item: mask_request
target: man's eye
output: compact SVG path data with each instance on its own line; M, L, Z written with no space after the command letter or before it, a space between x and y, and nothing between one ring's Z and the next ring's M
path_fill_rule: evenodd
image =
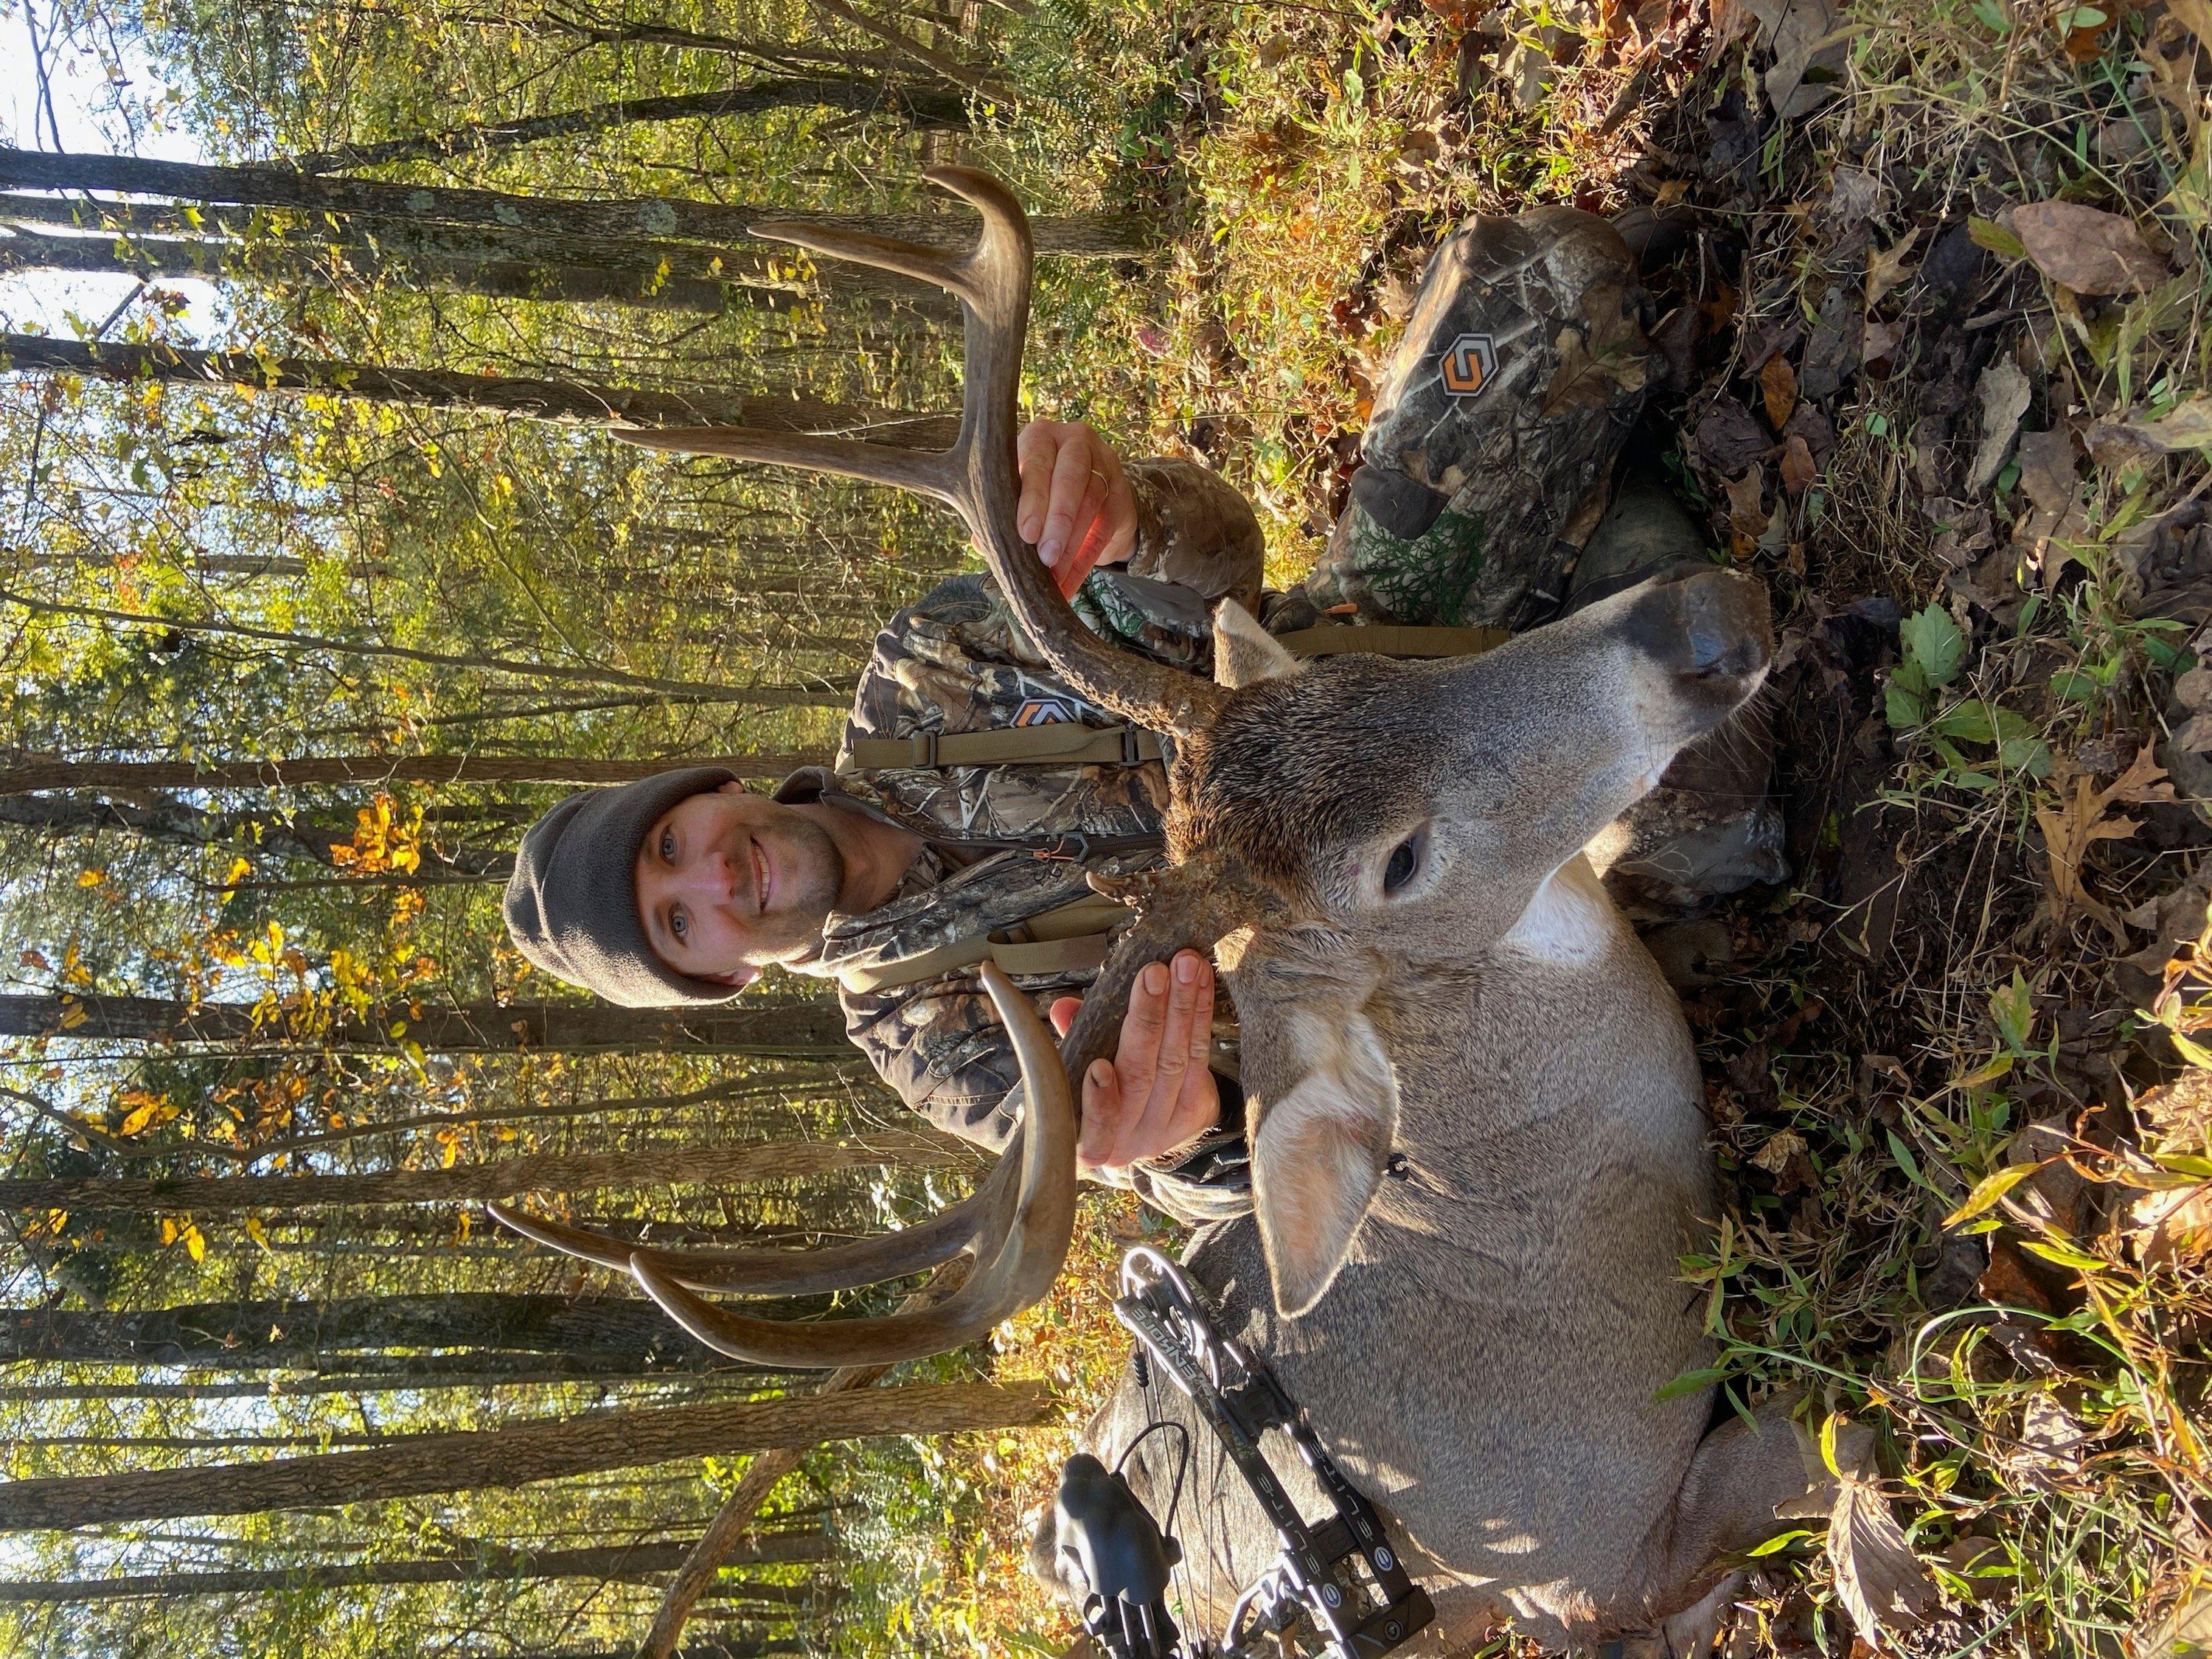
M669 927L672 935L679 941L683 940L688 936L688 919L684 913L679 909L672 912L669 921Z
M659 854L665 861L673 865L675 860L675 844L672 830L664 830L659 841Z

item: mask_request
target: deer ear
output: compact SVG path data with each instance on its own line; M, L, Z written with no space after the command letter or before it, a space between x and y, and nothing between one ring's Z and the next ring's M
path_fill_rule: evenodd
M1302 970L1262 951L1262 959L1241 965L1231 986L1243 1029L1244 1081L1257 1118L1252 1148L1255 1209L1279 1311L1292 1318L1310 1310L1327 1291L1342 1265L1379 1185L1396 1132L1400 1106L1395 1076L1377 1030L1363 1009L1370 985L1346 983L1339 974Z
M1246 609L1232 599L1224 599L1217 606L1213 614L1214 676L1218 684L1233 690L1267 679L1286 677L1303 672L1303 663L1273 637Z

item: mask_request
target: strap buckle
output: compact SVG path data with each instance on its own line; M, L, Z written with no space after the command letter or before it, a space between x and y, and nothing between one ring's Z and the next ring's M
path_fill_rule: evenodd
M939 765L939 732L930 732L912 733L908 738L910 751L909 766L917 769L937 769Z
M1121 765L1134 766L1140 763L1143 758L1141 749L1142 729L1133 724L1123 726L1121 732Z
M1086 832L1078 831L1061 836L1051 845L1036 850L1035 856L1043 860L1088 862L1091 855L1091 840Z

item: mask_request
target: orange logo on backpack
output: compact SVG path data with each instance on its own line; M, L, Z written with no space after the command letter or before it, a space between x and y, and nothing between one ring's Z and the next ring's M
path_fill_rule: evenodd
M1480 392L1496 373L1496 357L1492 338L1485 334L1469 333L1459 337L1443 355L1441 378L1446 392L1453 397L1471 396Z
M1016 712L1012 724L1023 727L1048 724L1073 723L1077 716L1065 702L1053 699L1031 699L1024 702Z

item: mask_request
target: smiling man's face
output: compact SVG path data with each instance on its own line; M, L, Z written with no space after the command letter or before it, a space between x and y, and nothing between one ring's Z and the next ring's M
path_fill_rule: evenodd
M816 945L845 882L845 860L828 831L808 813L730 782L714 791L687 797L651 826L640 848L634 877L640 918L653 950L669 967L690 977L740 985L750 980L763 963L801 958Z

